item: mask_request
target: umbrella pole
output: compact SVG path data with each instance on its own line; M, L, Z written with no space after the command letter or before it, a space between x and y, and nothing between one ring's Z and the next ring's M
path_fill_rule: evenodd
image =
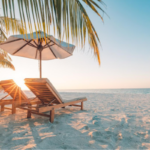
M42 59L41 61L42 57L42 52L40 50L40 78L42 78Z

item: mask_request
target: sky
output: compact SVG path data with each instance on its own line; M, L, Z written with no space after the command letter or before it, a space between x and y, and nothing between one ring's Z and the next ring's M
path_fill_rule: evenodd
M49 79L57 89L107 89L130 88L150 88L150 8L150 0L103 0L107 6L103 7L109 16L104 15L104 24L99 18L99 17L86 6L85 7L98 34L101 41L100 55L101 59L101 65L99 66L97 61L89 51L88 43L86 43L84 51L79 48L75 49L73 56L62 60L55 60L43 61L42 66L43 66L42 71L43 77ZM39 68L38 61L20 57L11 56L14 65L16 69L16 72L10 69L6 69L0 68L0 80L13 79L24 89L26 88L23 84L23 78L39 78ZM1 9L0 11L1 15L3 14Z

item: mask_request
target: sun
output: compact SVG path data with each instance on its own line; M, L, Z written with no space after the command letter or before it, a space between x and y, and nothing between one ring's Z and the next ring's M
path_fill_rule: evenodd
M24 83L24 77L19 74L16 74L13 78L14 82L23 90L26 90L27 88L25 84Z

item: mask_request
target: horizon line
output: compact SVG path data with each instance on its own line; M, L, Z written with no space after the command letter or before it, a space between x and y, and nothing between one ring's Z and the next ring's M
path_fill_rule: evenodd
M113 88L99 89L56 89L59 91L60 90L64 91L62 90L71 90L69 91L74 90L121 90L132 89L130 90L139 89L150 89L150 87L148 88ZM24 89L27 90L29 89Z

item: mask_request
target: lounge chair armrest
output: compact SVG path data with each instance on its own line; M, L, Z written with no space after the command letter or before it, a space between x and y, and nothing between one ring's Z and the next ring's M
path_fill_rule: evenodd
M85 97L78 97L80 98L76 98L68 100L63 99L63 101L62 99L63 103L71 102L83 99L87 99L86 100L88 99Z

